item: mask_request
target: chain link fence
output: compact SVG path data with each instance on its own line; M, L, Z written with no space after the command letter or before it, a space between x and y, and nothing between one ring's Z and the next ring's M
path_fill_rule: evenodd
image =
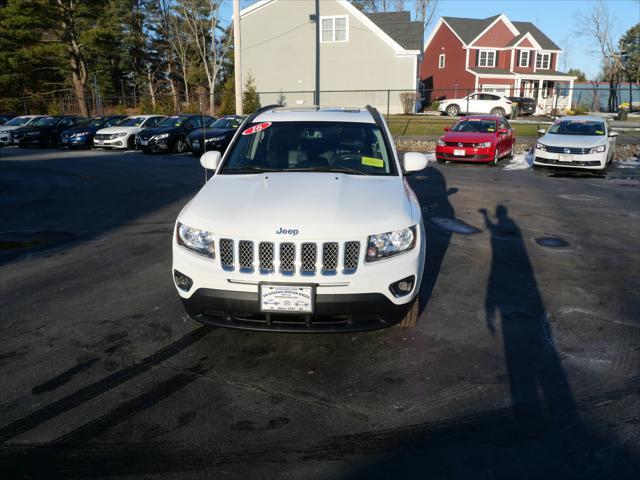
M439 89L395 90L324 90L320 92L320 101L316 102L314 91L289 91L257 92L260 105L278 104L291 107L319 105L325 107L359 108L370 104L386 115L423 112L437 112L441 100L461 99L461 111L474 111L471 94L481 92L507 96L532 98L535 103L535 114L554 116L590 112L617 112L622 104L629 111L640 111L640 87L636 84L621 84L612 89L606 84L581 84L569 89L569 83L545 82L522 83L519 88L496 85L485 85L477 90L460 88L456 85ZM90 115L156 113L154 114L199 113L221 115L233 113L233 105L224 107L217 103L210 111L209 95L202 93L187 96L162 93L154 95L124 95L107 97L87 95L85 99L78 99L71 90L63 90L51 94L30 96L21 98L0 98L0 112L20 114L81 114L80 104L84 100Z

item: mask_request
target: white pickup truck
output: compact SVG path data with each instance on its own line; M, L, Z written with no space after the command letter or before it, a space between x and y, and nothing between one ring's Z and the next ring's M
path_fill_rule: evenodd
M412 152L399 159L385 120L371 107L356 110L312 108L294 109L267 107L248 117L236 133L223 157L217 150L204 153L200 163L214 174L179 214L175 226L173 245L173 279L187 313L198 322L233 328L293 332L327 332L368 330L393 325L414 326L418 315L417 297L425 264L425 235L420 206L404 175L427 167L425 155Z

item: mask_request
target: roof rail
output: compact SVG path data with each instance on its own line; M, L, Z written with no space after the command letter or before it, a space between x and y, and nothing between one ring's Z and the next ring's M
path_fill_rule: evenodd
M281 105L279 104L272 104L260 108L248 116L244 123L245 124L251 123L258 115L268 110L281 107Z

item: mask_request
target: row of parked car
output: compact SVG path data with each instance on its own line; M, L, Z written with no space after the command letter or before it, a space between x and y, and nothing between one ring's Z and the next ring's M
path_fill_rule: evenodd
M90 147L106 149L139 149L146 153L161 151L176 153L191 151L194 155L201 154L206 149L225 150L233 135L244 119L243 116L230 115L218 119L208 115L190 114L168 115L136 115L132 116L118 115L93 117L89 118L71 115L63 116L28 115L11 118L0 127L0 146L17 145L24 148L33 146L46 147Z

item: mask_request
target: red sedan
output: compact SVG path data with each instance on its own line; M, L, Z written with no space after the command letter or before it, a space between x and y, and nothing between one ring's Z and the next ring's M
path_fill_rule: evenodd
M436 150L436 159L440 163L447 161L480 162L498 164L499 159L508 156L513 156L515 152L515 134L512 128L504 117L494 116L469 116L461 119L450 129L446 127L446 133L438 140Z

